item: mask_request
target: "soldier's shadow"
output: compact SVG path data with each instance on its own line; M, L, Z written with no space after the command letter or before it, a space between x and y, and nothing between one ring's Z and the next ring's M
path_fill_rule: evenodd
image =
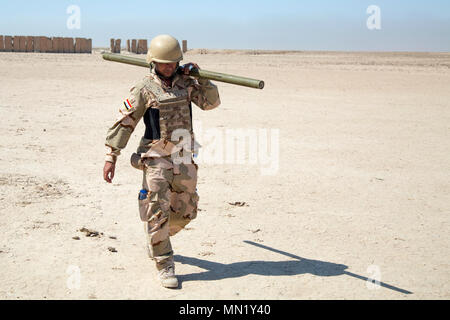
M296 260L272 261L251 261L237 262L229 264L224 264L186 256L176 255L174 257L175 261L183 264L187 264L201 268L207 271L177 276L180 283L191 281L205 281L220 280L230 278L237 278L252 274L266 276L284 276L304 274L308 273L313 275L326 277L335 276L346 275L366 281L369 279L345 270L349 268L345 265L316 260L307 259L276 249L250 241L244 241L245 243L276 252L295 259ZM412 294L408 291L379 281L379 286L406 294Z

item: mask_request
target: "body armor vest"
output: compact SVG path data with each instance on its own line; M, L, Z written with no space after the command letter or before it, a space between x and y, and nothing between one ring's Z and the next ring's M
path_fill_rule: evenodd
M158 140L166 140L171 141L175 146L179 141L172 141L172 133L178 129L183 129L190 133L192 139L193 139L192 116L192 110L190 102L188 98L188 92L187 88L181 88L176 85L166 91L158 84L150 80L145 86L153 95L157 102L156 104L151 106L146 112L144 116L144 122L146 126L146 129L144 137L155 142Z

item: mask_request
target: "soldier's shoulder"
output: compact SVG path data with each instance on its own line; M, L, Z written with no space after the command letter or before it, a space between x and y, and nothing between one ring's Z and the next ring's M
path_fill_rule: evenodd
M148 91L151 91L152 83L153 83L153 79L146 76L147 77L145 77L137 82L130 88L130 92L134 92L135 94L140 93L146 95L147 92L148 94Z
M156 88L160 86L156 80L155 76L151 74L147 75L135 85L138 87L143 90L152 91Z
M149 81L147 77L145 77L135 83L132 87L132 89L141 89L145 87L148 83Z

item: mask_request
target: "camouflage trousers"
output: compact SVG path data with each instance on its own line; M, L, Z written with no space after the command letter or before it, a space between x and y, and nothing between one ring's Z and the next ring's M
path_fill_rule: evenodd
M175 164L165 158L150 158L145 160L145 166L143 172L143 189L147 189L148 193L147 199L139 200L139 207L140 217L144 224L148 242L148 252L150 257L160 263L173 257L173 252L170 240L170 236L174 235L184 228L190 221L196 218L197 214L197 206L199 198L196 191L197 179L197 165L193 163L183 164Z

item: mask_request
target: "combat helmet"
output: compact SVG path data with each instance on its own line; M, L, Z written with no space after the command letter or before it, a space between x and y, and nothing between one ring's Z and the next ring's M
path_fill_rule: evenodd
M180 62L183 58L183 54L179 44L178 40L173 37L169 35L158 35L150 41L150 46L147 55L147 63L155 62L164 63L175 63Z

